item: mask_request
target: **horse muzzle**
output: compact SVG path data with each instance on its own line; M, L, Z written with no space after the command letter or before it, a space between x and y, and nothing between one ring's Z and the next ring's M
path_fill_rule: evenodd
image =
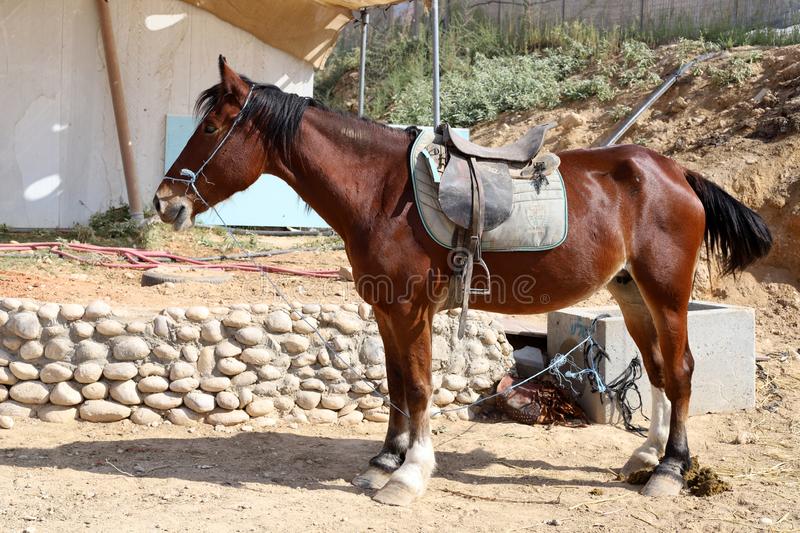
M175 231L179 231L190 228L194 225L194 216L192 203L186 197L173 197L166 200L161 198L156 194L153 200L153 204L154 208L162 222L167 223L172 225Z

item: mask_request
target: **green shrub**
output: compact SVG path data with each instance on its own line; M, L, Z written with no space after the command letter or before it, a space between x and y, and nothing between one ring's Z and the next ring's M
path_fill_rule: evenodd
M707 72L715 85L720 86L740 85L754 75L753 64L761 59L761 55L754 53L747 57L737 56L732 57L720 67L714 66L708 67Z
M619 69L619 74L618 78L621 85L625 87L649 87L654 85L662 80L654 70L656 66L656 57L654 51L645 43L641 41L631 39L623 42L621 47L622 63Z

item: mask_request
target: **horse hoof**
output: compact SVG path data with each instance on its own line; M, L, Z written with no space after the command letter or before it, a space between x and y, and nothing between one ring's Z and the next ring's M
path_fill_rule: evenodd
M384 504L396 506L408 506L418 497L405 484L395 480L389 482L381 489L377 492L373 498L376 501Z
M391 474L375 467L369 466L367 470L353 479L352 484L357 487L364 489L377 490L383 488L391 477Z
M643 470L649 470L658 465L658 458L653 455L647 455L633 454L619 472L620 477L624 480L628 479L629 476L634 473Z
M672 474L654 473L641 491L642 495L650 497L667 497L679 495L684 486L684 481L682 477Z

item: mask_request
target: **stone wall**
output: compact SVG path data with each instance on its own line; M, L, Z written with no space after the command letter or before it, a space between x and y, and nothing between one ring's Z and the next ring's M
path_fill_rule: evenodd
M286 305L247 304L218 307L167 308L155 316L133 316L127 311L114 312L107 303L98 300L87 305L31 302L7 298L0 301L0 416L36 417L49 422L65 422L80 419L95 422L110 422L129 418L136 424L159 424L164 417L174 424L189 425L203 422L215 425L235 425L253 419L253 424L271 425L282 419L298 422L354 424L363 420L388 421L389 408L373 388L388 393L383 346L369 305ZM501 327L484 314L471 314L464 340L456 339L457 316L445 313L435 316L433 345L434 409L469 404L493 387L510 366L512 349ZM338 355L332 359L309 324L317 326ZM471 413L464 409L449 416L469 417Z

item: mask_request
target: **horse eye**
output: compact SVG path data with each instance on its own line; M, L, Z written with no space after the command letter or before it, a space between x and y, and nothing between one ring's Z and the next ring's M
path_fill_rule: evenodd
M207 134L212 134L216 132L217 130L218 129L214 126L209 124L205 126L204 131Z

